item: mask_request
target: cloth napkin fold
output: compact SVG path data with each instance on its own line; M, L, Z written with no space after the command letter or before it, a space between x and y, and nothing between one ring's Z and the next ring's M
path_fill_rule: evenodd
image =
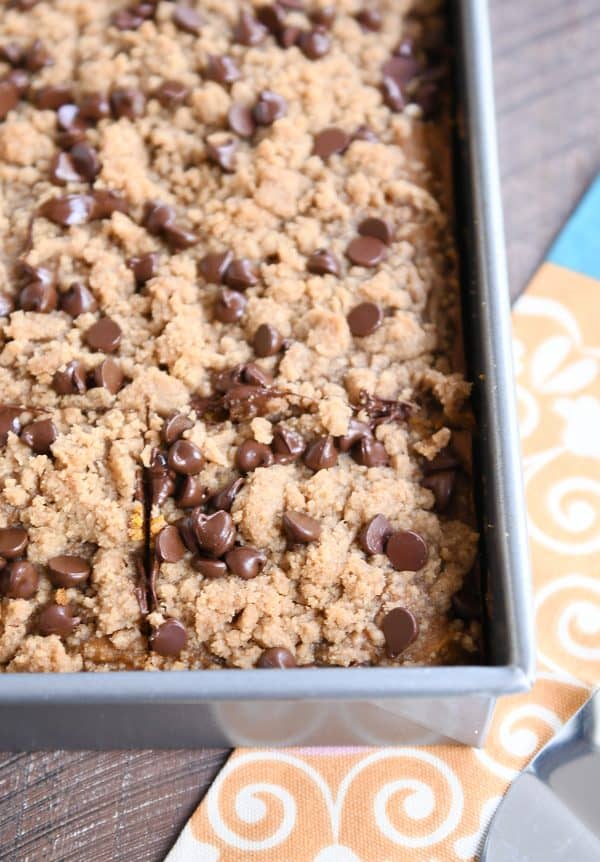
M440 862L475 859L485 829L511 780L577 709L600 679L600 372L600 180L599 176L562 232L512 314L522 448L534 579L538 653L538 676L531 693L500 699L485 748L479 750L445 745L425 748L235 750L167 856L167 862L390 862L404 859Z

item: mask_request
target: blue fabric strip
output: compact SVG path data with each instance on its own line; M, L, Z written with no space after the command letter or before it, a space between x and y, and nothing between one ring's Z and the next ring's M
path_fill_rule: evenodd
M574 271L600 280L600 174L592 184L584 196L550 249L547 259L551 262Z

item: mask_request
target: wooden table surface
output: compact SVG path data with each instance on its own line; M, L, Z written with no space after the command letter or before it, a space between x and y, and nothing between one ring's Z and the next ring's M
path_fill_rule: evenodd
M600 88L600 4L595 0L491 0L499 134L511 292L514 297L523 289L561 225L600 166L600 114L598 107ZM67 862L107 862L161 860L226 758L225 750L151 751L103 753L69 752L0 755L0 859L16 862Z

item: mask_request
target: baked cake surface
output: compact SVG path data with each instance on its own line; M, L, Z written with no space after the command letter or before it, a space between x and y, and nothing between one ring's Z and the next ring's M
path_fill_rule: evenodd
M470 486L472 418L463 361L456 256L450 214L447 44L439 4L344 0L332 6L310 0L248 5L232 0L126 4L121 0L14 0L0 14L0 664L7 671L36 671L374 664L433 664L470 661L478 655L479 631L475 573L477 543Z

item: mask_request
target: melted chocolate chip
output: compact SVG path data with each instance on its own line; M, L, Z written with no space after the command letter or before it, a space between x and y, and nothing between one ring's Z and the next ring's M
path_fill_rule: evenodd
M0 445L4 446L7 441L9 432L19 436L21 429L21 424L19 420L19 416L23 412L21 408L13 407L9 405L0 404Z
M124 87L120 87L112 90L110 94L110 105L113 113L116 118L124 117L130 119L135 119L143 114L145 106L145 98L143 93L139 90L132 88Z
M13 559L23 555L28 543L28 535L26 530L21 526L0 528L0 556L6 559Z
M237 291L225 288L220 291L214 306L214 312L216 319L224 323L232 323L238 321L243 315L247 304L247 300L245 296Z
M166 525L158 534L156 538L155 549L158 559L163 562L174 563L179 562L184 556L186 552L186 548L181 538L179 531L175 525Z
M203 22L201 17L196 10L189 6L179 4L174 9L172 17L173 22L178 29L184 32L194 35L199 35Z
M267 445L251 439L244 441L237 449L235 457L235 462L238 469L243 473L250 472L260 467L269 467L273 462L273 454Z
M137 286L144 285L147 281L156 276L158 269L158 264L159 258L157 252L151 252L138 256L133 256L127 260L127 266L132 270Z
M241 137L248 138L254 134L255 130L255 123L253 118L252 109L248 106L241 103L233 103L228 112L228 123L229 127L233 132Z
M398 421L406 419L409 414L411 409L410 405L405 402L394 400L381 398L378 396L367 393L365 389L360 391L360 403L371 421L372 425L376 426L385 422Z
M313 253L307 260L307 270L312 273L318 275L333 274L331 275L340 276L341 272L339 261L331 252L324 250L320 250Z
M374 217L368 217L361 222L358 227L358 233L362 236L369 236L377 238L386 245L390 244L392 240L392 231L390 226L385 220Z
M257 102L253 109L253 118L257 125L266 126L270 125L287 114L287 102L281 95L269 90L263 90L260 94Z
M406 530L395 531L388 539L385 551L393 567L399 571L419 571L426 563L428 559L428 548L423 538L414 531Z
M302 436L297 432L285 426L279 425L273 429L273 440L271 445L276 456L280 456L285 459L290 463L298 459L302 454L306 448L306 444Z
M383 312L381 308L378 304L370 302L363 302L353 308L347 316L347 321L351 332L354 336L361 337L365 337L373 333L381 324L383 320Z
M34 311L40 313L48 313L56 309L58 304L58 295L54 284L36 280L29 283L19 292L19 306L22 310L29 311Z
M347 433L337 439L338 448L342 452L348 452L357 443L366 438L368 439L372 438L372 429L368 424L356 419L352 418L349 421Z
M173 413L165 421L161 430L161 438L163 442L169 446L181 437L184 431L191 429L194 424L190 418L184 414L180 413Z
M85 393L87 388L86 381L86 373L85 368L81 362L77 360L73 360L66 365L64 370L57 370L54 375L53 380L53 388L58 395L81 394Z
M213 579L224 577L227 573L227 567L224 561L198 556L197 556L192 559L192 567L206 578Z
M229 511L237 495L243 486L244 482L243 478L238 477L222 489L210 499L210 504L213 509L220 510Z
M199 448L192 441L180 439L175 441L170 447L168 453L168 466L177 473L185 475L195 475L199 473L204 465L204 458Z
M87 223L92 217L94 206L94 200L91 195L83 194L71 194L63 197L53 198L46 201L41 205L39 211L40 215L61 226L65 227Z
M381 626L385 638L387 655L391 658L398 656L417 638L419 630L416 619L410 611L401 607L396 607L389 611L383 619Z
M208 253L201 259L198 265L199 271L207 282L215 284L221 283L225 272L233 259L233 254L229 251L215 253Z
M174 80L166 80L156 90L154 94L161 105L166 108L174 108L183 104L187 98L190 91L188 87L180 81Z
M209 56L207 67L205 70L205 75L208 79L213 80L223 85L227 84L231 84L241 77L241 73L235 61L232 57L225 55L218 56L216 55Z
M434 494L434 508L436 512L441 513L447 509L450 503L453 493L456 481L456 470L438 470L425 477L420 483Z
M212 141L208 140L205 142L207 156L210 161L218 165L224 172L235 172L237 143L233 138L227 138L223 139L219 133L218 139Z
M122 337L122 331L118 324L109 317L102 317L86 330L84 334L84 339L90 349L107 353L112 353L118 350Z
M84 313L97 311L98 306L97 301L93 295L85 285L79 282L74 282L65 293L60 296L60 308L72 317L76 317Z
M220 557L227 553L233 546L235 541L235 528L230 514L225 511L218 511L211 515L207 515L196 508L192 513L192 520L197 542L201 550L215 557Z
M42 636L57 635L60 637L66 637L73 631L79 622L79 618L75 617L71 607L51 603L46 606L40 614L38 621L38 631Z
M72 148L70 154L73 164L81 177L89 182L93 182L101 169L101 165L96 151L92 146L85 142L78 142Z
M51 446L58 437L58 432L54 424L50 419L34 421L26 425L23 429L20 435L20 439L30 447L35 454L40 454L49 455Z
M70 555L60 555L48 560L48 572L49 578L53 586L67 588L80 586L86 582L90 576L91 570L89 562L82 557Z
M244 258L235 259L230 263L225 272L224 279L225 283L231 288L238 291L242 291L258 283L259 278L256 264L251 260Z
M292 668L297 666L295 658L290 651L283 647L272 647L263 652L257 662L257 667L265 669L283 669Z
M261 324L256 331L253 338L253 347L255 354L259 357L267 357L275 355L282 349L283 343L283 338L277 329L273 326L269 324Z
M187 475L183 477L179 490L176 496L176 503L181 508L194 508L199 506L207 499L207 492L198 476Z
M148 640L149 648L154 652L164 657L177 657L185 647L187 642L187 634L183 625L177 619L169 618L155 629L151 634Z
M323 28L319 27L312 30L303 32L300 37L298 44L303 54L309 59L316 60L328 53L331 47L331 40L329 36Z
M63 105L73 102L73 91L71 86L67 85L54 85L38 88L32 93L30 98L35 107L41 110L56 110Z
M315 519L310 516L300 512L294 511L288 511L283 514L282 523L285 534L290 545L310 543L319 539L321 534L321 524Z
M346 250L346 255L353 264L364 267L376 267L385 257L386 251L385 246L379 239L369 236L358 236L351 241Z
M256 577L264 566L266 562L266 554L262 551L250 546L232 548L225 556L225 561L230 571L234 574L246 580Z
M359 464L368 468L386 466L389 464L389 459L384 445L378 441L368 437L363 437L352 449L351 453L354 460Z
M238 20L233 32L233 37L234 41L246 46L253 46L261 43L267 35L267 30L249 11L241 10Z
M10 80L0 81L0 120L3 120L7 115L18 103L20 94L18 89L14 82Z
M303 459L306 466L315 471L330 468L337 464L337 453L332 436L326 436L317 439L308 445L304 454Z
M335 127L331 127L324 130L317 134L314 139L313 153L323 159L327 158L334 154L341 154L346 150L350 143L350 139L347 133L340 129Z
M371 555L382 554L387 540L392 532L389 522L385 516L381 514L377 514L362 528L358 535L358 542L365 553Z
M8 598L21 599L30 599L36 594L39 582L39 577L36 568L29 562L25 560L15 560L4 567L0 573L0 593Z
M118 393L122 386L124 381L124 376L119 364L110 356L104 359L94 370L93 377L94 384L99 387L103 387L110 393L114 395Z

